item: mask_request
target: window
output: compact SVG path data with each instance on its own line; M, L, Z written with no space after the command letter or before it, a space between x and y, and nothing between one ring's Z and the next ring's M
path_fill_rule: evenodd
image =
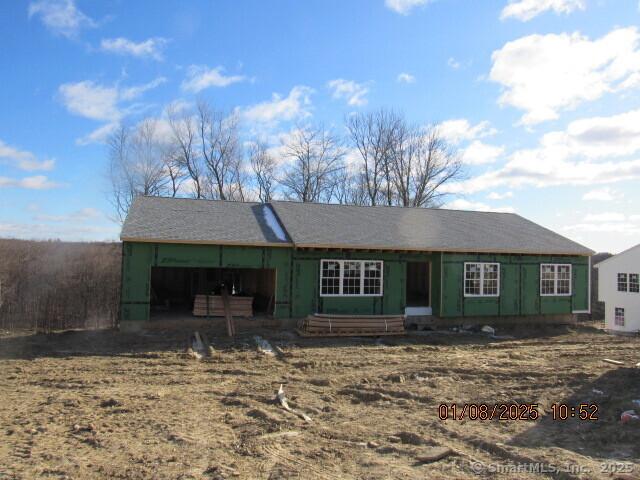
M464 263L464 294L466 297L479 296L499 296L499 263Z
M320 296L381 296L383 292L382 284L383 274L383 261L344 260L321 260L320 285Z
M374 261L372 262L364 262L364 295L373 295L380 294L382 290L381 279L382 281L382 263Z
M361 295L361 279L362 277L361 272L362 262L354 261L345 261L343 264L344 271L342 285L342 295Z
M617 326L625 326L625 308L615 307L615 313L614 324Z
M338 295L340 292L341 264L337 261L322 261L321 282L321 295Z
M571 264L541 264L540 269L540 294L543 296L567 296L571 295L572 268Z
M628 290L628 278L626 273L618 273L617 278L617 290L623 292L629 291Z
M629 274L629 292L638 293L640 292L640 288L639 275L638 273L631 273L633 274Z

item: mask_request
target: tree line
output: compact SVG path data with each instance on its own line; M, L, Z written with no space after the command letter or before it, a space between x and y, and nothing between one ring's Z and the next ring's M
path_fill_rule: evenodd
M29 329L48 332L55 330L79 328L103 328L115 326L118 316L120 284L121 243L94 243L0 239L0 330Z
M136 196L142 195L267 202L273 199L363 205L395 205L417 207L436 207L441 205L445 193L442 186L463 176L463 166L457 151L441 134L437 125L423 127L412 124L401 114L389 109L381 109L347 116L339 133L321 124L300 124L281 138L279 145L271 145L263 138L246 138L243 132L240 115L236 112L224 113L202 99L191 110L170 105L163 119L148 118L133 126L122 125L108 138L110 196L118 219L123 221L130 206Z

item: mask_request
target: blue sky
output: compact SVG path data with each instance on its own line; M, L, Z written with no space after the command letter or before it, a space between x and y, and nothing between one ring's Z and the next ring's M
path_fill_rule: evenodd
M89 240L117 239L120 226L110 220L104 137L119 122L134 124L146 117L160 117L172 102L188 105L203 97L226 111L239 110L246 131L268 136L275 143L298 122L321 122L340 131L345 114L383 107L396 108L417 124L440 123L440 131L457 147L468 166L468 178L448 187L453 194L446 205L451 208L513 211L599 251L617 252L640 242L640 40L638 0L521 0L213 1L141 1L38 0L0 3L0 66L4 75L0 95L0 236Z

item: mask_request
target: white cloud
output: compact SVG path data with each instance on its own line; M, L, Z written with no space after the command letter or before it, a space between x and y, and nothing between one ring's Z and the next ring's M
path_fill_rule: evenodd
M369 91L368 87L363 83L358 83L352 80L338 79L334 79L327 83L328 88L332 91L333 98L338 99L345 99L350 106L365 106L368 102L366 96Z
M455 69L459 69L461 66L460 62L458 62L455 58L451 57L449 57L449 59L447 61L447 65L451 68L455 70Z
M39 213L33 216L33 219L37 221L56 222L60 223L77 222L85 222L99 218L100 218L104 215L99 210L87 207L67 214L59 215L55 215Z
M559 227L560 230L570 233L584 233L589 234L586 238L592 239L594 234L604 234L610 238L614 234L626 236L636 236L640 235L640 224L636 223L622 222L605 222L598 221L594 222L583 222ZM608 250L606 247L599 250Z
M138 106L134 105L123 106L122 103L133 101L148 91L166 82L165 77L159 77L147 83L128 87L122 87L118 85L109 86L101 85L89 80L73 83L62 84L59 88L60 100L70 113L93 120L107 122L89 134L78 139L77 143L83 145L90 143L103 141L117 126L119 121Z
M538 188L565 185L579 186L604 184L640 178L640 160L598 162L588 161L560 160L545 157L541 152L538 157L531 150L531 154L516 156L500 169L496 169L467 180L450 184L443 187L448 193L474 193L503 186L514 188L525 186L533 186Z
M640 85L640 35L636 27L616 29L595 41L577 32L572 34L531 35L509 42L492 54L493 64L489 75L489 79L502 85L503 91L499 99L499 104L512 106L526 112L521 119L521 124L530 125L558 118L560 111L574 108L582 102L596 100L606 93L619 91Z
M73 0L38 0L30 3L28 10L29 17L38 16L46 27L55 34L62 35L71 38L76 36L82 28L95 28L97 23L78 9Z
M4 159L6 164L6 160L11 161L10 165L14 166L22 170L29 171L42 170L46 171L54 169L55 161L54 159L38 160L36 156L31 152L18 149L7 144L0 140L0 161Z
M602 212L604 213L591 214L587 214L584 218L584 222L623 222L626 220L626 216L622 213L614 212Z
M542 13L546 11L551 10L558 14L568 14L579 9L584 10L586 5L584 0L510 0L508 4L502 10L500 18L503 20L510 18L515 18L525 22L530 20Z
M618 197L619 195L609 187L602 187L604 188L594 189L587 192L581 198L586 201L599 201L603 202L612 201Z
M243 111L243 116L250 121L265 123L276 123L280 121L288 121L307 117L311 115L309 109L311 105L310 95L314 92L310 87L298 85L292 88L288 95L284 99L281 95L274 93L271 100L259 103L249 107Z
M182 90L193 93L197 93L205 89L212 87L224 87L246 80L246 76L238 75L224 76L224 67L218 66L214 68L210 68L204 65L190 65L187 70L187 78L183 81L181 86Z
M493 200L500 200L513 197L513 192L509 191L502 193L496 192L492 192L487 195L487 198Z
M549 133L543 136L541 143L546 149L552 149L556 155L564 157L571 154L591 158L619 157L633 154L640 151L640 109L605 117L593 117L572 121L568 126L565 131Z
M415 7L423 6L433 0L385 0L385 5L390 9L400 14L404 15L408 15Z
M620 251L625 249L632 245L637 244L637 239L640 234L640 215L626 215L620 212L602 212L604 213L587 214L581 220L574 224L563 225L559 226L559 230L565 232L590 243L597 242L601 244L598 249L601 251Z
M462 161L467 164L472 165L479 165L493 163L504 153L505 149L503 146L495 146L484 143L478 140L474 140L470 145L463 150L462 155Z
M101 50L112 53L123 55L129 55L141 58L151 58L159 61L163 59L163 49L168 41L160 37L150 38L144 41L137 43L126 38L122 37L108 39L102 39L101 44Z
M515 212L514 208L509 206L503 207L491 207L488 205L481 202L477 202L471 201L464 199L459 198L447 203L443 208L450 209L462 210L483 211L492 212L509 213L513 213Z
M120 98L123 100L132 100L140 96L147 91L158 87L166 82L166 77L159 77L147 83L125 88L119 89L120 93Z
M501 167L464 181L448 185L444 188L453 193L463 192L472 193L504 186L513 188L527 185L537 187L565 185L576 185L593 186L640 178L640 159L627 158L640 152L640 126L633 122L640 122L640 110L606 117L594 117L572 121L564 131L550 132L542 136L536 148L518 150L512 153L506 163Z
M453 144L458 144L463 141L468 141L494 135L498 131L487 121L483 121L473 126L467 119L453 119L442 122L438 126L438 131L447 141Z
M17 179L6 177L0 177L0 188L20 188L38 190L43 190L61 187L63 185L49 180L46 176L38 175L37 176L25 177L21 179Z
M110 87L99 85L91 81L80 81L82 82L64 84L59 87L59 91L63 103L69 112L87 118L95 120L117 120L121 117L121 113L117 105L120 96L119 90L116 86Z
M114 122L107 123L97 128L88 134L75 140L77 145L88 145L94 143L104 143L111 134L117 130L119 123L114 121Z
M401 72L397 77L397 82L402 83L414 83L416 79L415 80L415 76L405 72Z

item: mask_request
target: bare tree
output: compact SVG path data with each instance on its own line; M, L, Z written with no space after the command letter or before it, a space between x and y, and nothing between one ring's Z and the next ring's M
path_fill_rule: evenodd
M444 139L439 133L437 127L431 126L426 129L408 126L404 123L396 130L391 163L391 175L388 182L392 184L395 197L394 202L402 206L421 207L435 207L440 206L442 197L446 194L441 191L441 187L448 182L460 178L462 174L462 164L457 153Z
M176 161L187 173L192 185L193 190L193 194L197 199L204 198L204 169L202 165L201 159L196 149L197 133L197 124L192 112L179 110L174 104L167 109L167 116L172 133L172 140Z
M340 200L337 196L338 203L343 203L362 206L369 205L369 198L363 174L360 172L349 172L347 169L347 174L340 180L339 191L344 191L344 194L341 195L344 200Z
M274 193L276 181L276 161L269 152L266 143L261 141L252 141L248 147L248 154L256 185L258 192L258 197L259 201L265 203L271 201Z
M291 161L291 165L287 167L280 181L285 190L285 195L289 198L304 202L317 202L326 197L327 192L331 191L336 173L344 168L343 159L345 152L338 138L321 126L317 127L306 126L298 127L289 140L284 144L285 156Z
M109 154L109 178L111 185L111 201L116 211L117 218L122 222L136 196L143 195L160 195L164 193L167 183L164 152L156 136L156 122L151 119L146 119L133 129L122 125L108 138Z
M121 124L117 130L110 135L107 141L109 156L108 172L107 174L110 185L110 195L109 199L113 206L116 214L116 218L120 223L124 222L126 215L133 200L132 187L133 182L126 167L128 163L129 149L129 129Z
M396 131L403 122L403 118L391 110L382 109L367 113L360 113L347 117L346 124L351 143L358 151L362 161L362 177L370 205L375 205L381 202L391 204L393 196L392 185L388 180L391 174L390 158L392 154Z
M207 169L208 184L210 197L224 200L244 197L242 181L242 151L239 136L239 117L235 112L228 116L215 110L206 101L200 101L197 106L199 138L202 156Z
M187 174L180 156L179 151L175 148L175 144L173 142L164 146L164 152L163 156L165 165L166 172L168 176L169 190L169 194L173 197L177 197L183 183Z

